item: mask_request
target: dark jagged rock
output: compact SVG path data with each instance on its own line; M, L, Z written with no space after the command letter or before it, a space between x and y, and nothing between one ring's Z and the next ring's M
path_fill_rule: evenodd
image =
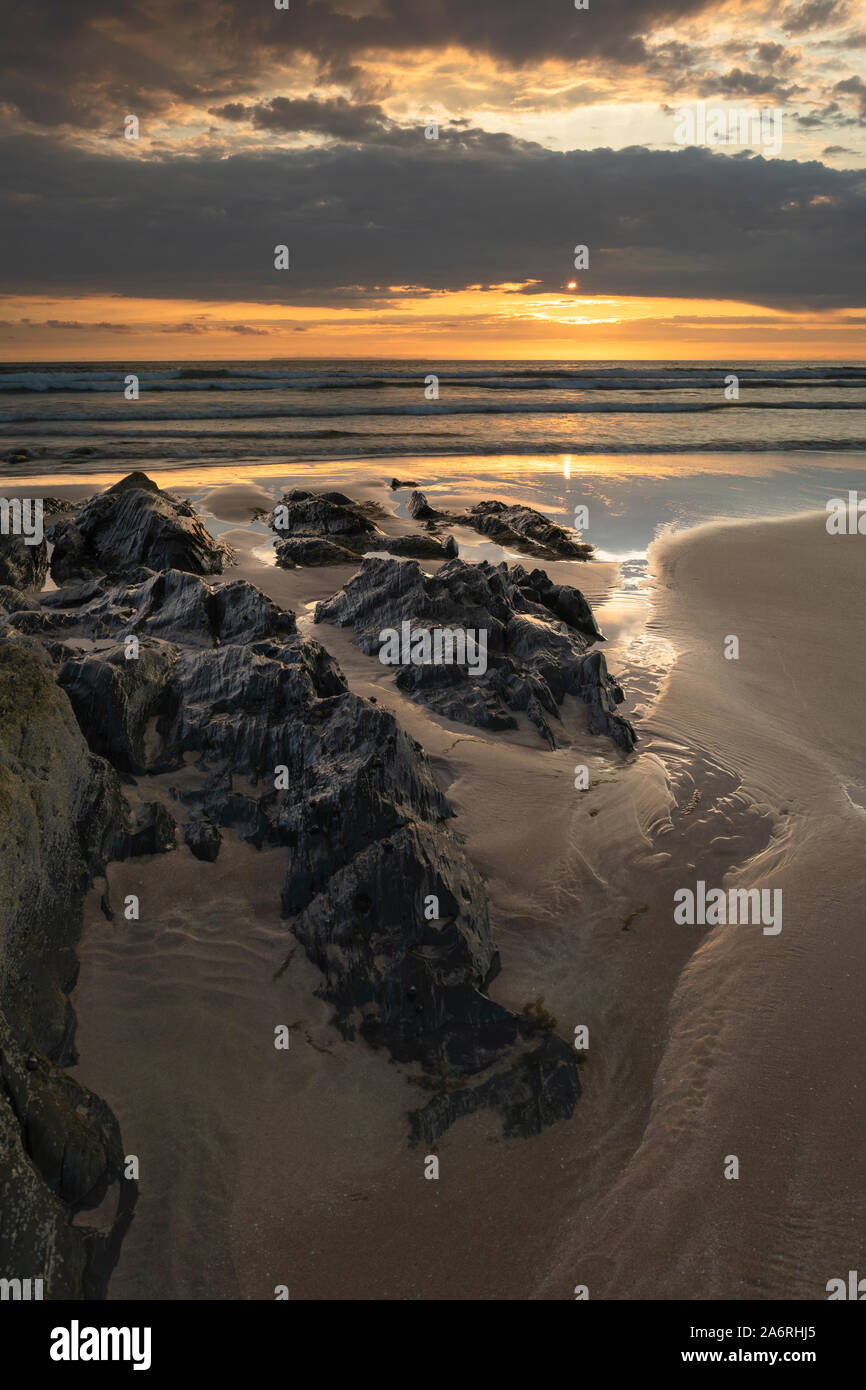
M22 640L0 642L0 1066L0 1187L4 1194L0 1226L0 1271L4 1277L43 1279L45 1299L102 1298L132 1214L137 1185L123 1176L124 1152L116 1120L106 1105L63 1071L75 1061L74 1017L68 997L78 975L75 948L80 930L82 897L94 874L102 872L112 838L125 832L126 818L116 773L89 752L65 695L58 689L45 656Z
M424 558L443 560L450 557L456 549L456 543L452 542L453 551L433 536L420 534L410 534L396 537L387 537L384 548L392 555L399 557Z
M464 522L502 545L526 549L538 557L548 559L564 558L585 559L593 552L593 546L579 540L574 533L567 530L531 508L519 505L508 505L500 501L491 500L481 502L471 508Z
M163 495L157 484L147 476L144 472L136 470L126 476L105 490L109 496L128 491L146 491L155 496Z
M320 993L334 1005L336 1023L347 1038L357 1035L443 1080L476 1078L477 1106L487 1105L495 1092L482 1089L490 1066L503 1067L530 1034L529 1024L484 993L500 962L490 933L484 887L446 823L452 814L422 751L388 711L349 692L340 670L318 643L298 634L294 618L245 581L225 582L173 571L158 575L136 571L130 583L75 584L53 595L38 613L13 614L15 622L39 619L39 635L59 662L59 677L93 750L105 753L123 773L157 775L196 765L202 784L177 794L193 815L183 832L190 848L211 851L215 831L230 829L253 845L283 846L288 858L280 895L282 912L324 978ZM535 1107L537 1123L571 1114L578 1088L573 1060L574 1085ZM138 642L138 657L128 658L131 636Z
M305 494L299 496L296 492L288 494L286 499L274 509L269 518L269 525L282 536L304 536L322 538L337 538L339 543L356 552L370 547L370 539L378 536L378 527L360 508L352 505L349 499L344 502L335 499L343 494L332 494L328 497Z
M313 494L299 489L288 493L267 519L280 538L276 543L277 564L285 568L353 563L371 551L385 551L394 555L445 560L450 552L437 538L427 535L408 534L394 537L381 530L369 516L370 505L358 503L338 491Z
M390 486L391 490L396 490L409 487L416 488L418 484L414 481L400 480L395 477L391 479Z
M338 544L330 540L309 536L298 536L276 543L276 556L278 565L284 568L328 566L338 564L355 564L359 557L359 551Z
M564 528L530 507L493 500L479 502L466 513L449 513L432 508L423 492L417 491L412 494L408 507L413 518L434 520L441 524L458 524L473 528L503 546L524 551L544 559L587 559L593 552L593 546L579 540L574 532Z
M424 519L445 518L445 514L436 510L430 506L424 493L417 489L412 494L406 508L412 517L417 520Z
M123 834L111 857L119 859L164 853L176 849L176 822L166 807L159 803L147 803L134 810L131 828Z
M184 841L197 859L207 862L215 862L218 856L222 838L218 827L205 817L199 816L192 818L184 828Z
M447 718L496 730L517 727L513 711L525 712L552 747L557 743L550 723L567 693L589 704L589 730L607 734L626 752L634 746L636 735L630 723L614 712L624 693L608 674L603 653L587 649L602 638L588 603L576 588L554 584L543 571L486 562L470 565L456 558L438 570L435 576L425 575L419 566L370 557L342 590L315 608L315 621L353 627L356 644L369 655L379 655L382 631L408 622L413 632L441 629L481 630L487 633L486 672L474 672L465 664L401 665L396 685Z
M0 535L0 584L18 590L41 589L48 571L48 551L46 542L42 538L36 545L28 544L22 536L12 534Z
M39 604L33 596L23 593L15 587L3 584L0 588L0 613L11 614L20 611L39 611Z
M410 1141L413 1146L423 1143L429 1149L458 1118L484 1106L493 1109L502 1119L504 1138L529 1137L555 1121L564 1113L570 1113L582 1093L572 1051L561 1038L549 1036L538 1046L522 1053L514 1064L497 1071L488 1079L473 1087L443 1089L424 1107L410 1115Z
M55 583L102 573L114 575L133 565L144 565L153 570L174 569L199 574L220 574L228 555L226 547L213 540L195 514L190 503L174 501L142 473L132 473L106 491L80 505L71 518L58 520L49 530L54 543L50 570Z

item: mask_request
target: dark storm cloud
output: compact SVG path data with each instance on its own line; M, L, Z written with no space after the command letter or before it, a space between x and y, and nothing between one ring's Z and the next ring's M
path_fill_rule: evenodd
M0 0L0 22L5 40L0 60L1 99L30 119L48 126L69 121L89 126L112 115L121 106L140 114L158 109L174 97L206 107L225 103L249 88L269 62L287 65L309 54L326 78L355 87L364 80L361 62L373 50L395 56L461 47L519 69L551 58L572 62L592 57L629 65L642 65L648 57L644 39L652 31L707 8L711 0L606 0L580 12L567 0L397 0L382 0L367 14L344 14L325 0L310 0L280 12L267 0L213 0L191 5L185 0L151 0L117 5L114 0Z
M582 293L716 297L792 307L866 303L862 250L866 218L866 190L861 175L810 163L754 158L740 160L697 148L665 153L640 149L555 152L498 137L499 145L462 148L425 140L419 129L414 149L349 147L151 160L96 155L60 148L49 138L0 143L0 185L14 193L0 229L0 288L11 293L104 293L327 306L376 304L393 285L455 290L471 284L536 281L538 291L559 291L573 275L573 247L580 242L590 246L591 270L577 275ZM274 270L274 246L290 247L291 270Z
M210 115L234 122L245 122L258 130L330 137L343 142L362 144L385 144L417 150L426 123L403 126L387 117L382 108L375 104L352 103L343 98L320 100L313 97L294 99L275 97L266 102L256 104L230 103L210 110ZM540 148L533 142L519 141L507 134L468 128L468 120L459 119L442 123L435 136L436 140L466 148L484 148L490 151L512 152L516 148Z
M793 4L787 8L782 16L781 23L786 32L799 34L828 27L838 27L847 17L848 7L844 0L805 0L798 6Z
M241 103L228 103L224 106L211 108L209 114L234 122L247 121L258 129L300 133L321 134L343 140L365 142L391 132L394 126L380 106L372 103L353 103L342 97L326 100L275 97L268 102L245 106Z

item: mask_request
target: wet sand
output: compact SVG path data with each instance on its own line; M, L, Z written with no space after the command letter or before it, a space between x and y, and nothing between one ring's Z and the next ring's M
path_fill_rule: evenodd
M440 1181L424 1180L424 1153L407 1148L407 1113L426 1097L386 1055L340 1039L316 990L314 969L296 945L278 911L282 851L259 852L226 836L216 864L200 864L181 843L175 854L110 866L111 902L139 893L141 921L107 923L90 894L76 995L81 1080L106 1098L119 1117L127 1151L140 1155L142 1195L111 1286L111 1298L271 1298L280 1283L296 1298L569 1298L579 1282L596 1298L823 1297L826 1280L857 1266L856 1216L865 1173L850 1138L860 1114L856 1018L864 814L840 787L864 756L856 715L864 656L848 648L852 596L863 586L857 538L827 538L822 518L696 530L655 547L661 581L648 634L672 642L680 657L666 676L644 672L640 754L625 760L607 741L586 736L581 705L564 710L565 748L548 751L529 727L503 737L436 719L398 693L385 667L358 652L344 631L310 625L309 604L345 582L353 568L281 572L264 560L261 540L241 528L222 532L238 549L239 573L285 604L340 663L354 690L386 704L426 749L458 815L453 824L485 878L503 969L490 992L516 1009L542 994L564 1037L589 1026L583 1097L572 1118L532 1140L505 1141L491 1113L459 1121L439 1142ZM701 877L718 885L730 869L736 882L785 888L784 931L772 938L752 926L704 929L673 924L672 891ZM595 566L561 566L557 578L611 585ZM136 795L166 797L177 774L140 782ZM741 1158L740 1180L725 1182L721 1162L731 1152ZM721 658L721 637L741 637L740 662ZM274 1026L293 1025L291 1050L274 1051ZM574 766L590 766L590 791L574 790ZM226 509L241 519L245 499L232 496Z
M866 551L859 536L828 536L824 512L790 521L703 528L657 546L654 560L663 580L657 616L684 652L653 717L654 725L736 769L750 802L774 819L774 837L764 852L724 885L770 887L783 891L784 922L778 937L749 926L721 926L710 931L678 983L670 1011L669 1036L653 1088L651 1115L639 1149L601 1200L583 1210L540 1293L555 1296L576 1268L603 1298L826 1298L827 1282L863 1265L865 1158L860 1138L866 1129L866 1090L862 1078L862 985L865 961L866 727L862 718L866 654L856 634L866 568ZM722 658L723 640L731 633L740 637L739 661ZM739 1157L739 1180L722 1177L727 1155Z

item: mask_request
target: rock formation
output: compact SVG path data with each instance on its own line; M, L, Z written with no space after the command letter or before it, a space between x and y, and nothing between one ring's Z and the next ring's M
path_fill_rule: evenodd
M227 549L210 537L189 503L175 501L142 473L133 473L102 493L78 506L70 518L57 521L48 531L54 547L51 559L51 577L57 584L95 574L125 571L131 565L145 565L155 570L172 568L199 574L220 573L227 558Z
M48 550L44 538L36 545L27 544L23 537L14 534L0 535L0 585L6 585L21 590L40 588L44 582L48 569Z
M523 551L545 560L566 559L586 560L593 553L593 546L578 539L574 532L560 526L530 507L493 500L481 501L465 513L450 513L436 510L429 503L423 491L414 491L407 508L414 519L452 525L458 524L473 528L502 546Z
M391 536L380 529L370 515L378 510L375 505L358 503L339 492L310 493L302 490L292 490L269 516L268 522L281 538L277 543L277 563L284 568L354 563L368 552L380 550L397 555L444 560L457 553L456 543L444 544L434 536L420 533Z
M77 976L76 950L84 891L108 856L127 852L126 814L116 774L101 760L90 753L64 693L58 688L45 654L23 640L0 640L0 1186L3 1191L3 1219L0 1225L0 1277L44 1280L45 1299L102 1298L136 1199L135 1183L123 1177L123 1151L117 1123L107 1105L80 1085L64 1069L76 1060L70 993Z
M589 731L610 736L625 752L632 749L637 738L632 725L614 711L623 698L619 685L609 676L603 654L588 648L602 638L588 603L578 589L553 583L541 569L527 573L523 566L470 564L455 558L431 576L425 575L418 564L369 557L343 589L315 608L315 620L352 628L357 645L370 656L380 654L382 631L409 622L412 632L452 629L487 632L486 672L475 673L465 664L404 664L396 678L397 686L445 717L484 728L504 729L517 727L515 712L525 712L551 747L557 743L551 722L567 694L575 695L589 706Z
M137 484L111 514L112 544L100 550L107 572L76 579L35 602L0 591L7 639L42 643L95 758L106 758L123 777L162 776L168 792L174 771L186 768L187 789L174 795L188 817L183 839L203 865L217 857L222 833L229 830L256 846L282 846L286 852L286 874L275 892L291 930L322 973L321 994L332 1003L341 1033L386 1048L396 1060L420 1066L433 1099L413 1121L413 1139L433 1135L466 1111L489 1105L501 1114L509 1134L529 1134L572 1111L580 1091L574 1054L567 1044L491 1000L484 991L499 968L482 884L447 824L453 812L435 783L423 751L386 710L349 692L342 672L319 644L298 634L294 617L252 586L172 567L156 573L142 565L133 541L153 514L150 489ZM161 847L169 828L156 814L127 827L115 852L128 852L132 843ZM328 523L359 517L338 494L290 502ZM135 558L121 575L116 553L125 527ZM190 754L199 784L189 787Z

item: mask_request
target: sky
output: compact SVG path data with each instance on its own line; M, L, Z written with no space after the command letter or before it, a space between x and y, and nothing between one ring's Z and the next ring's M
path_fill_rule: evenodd
M112 361L310 357L634 359L863 359L866 310L866 8L849 0L710 3L700 0L526 0L286 0L147 0L119 5L113 0L0 0L0 359Z

